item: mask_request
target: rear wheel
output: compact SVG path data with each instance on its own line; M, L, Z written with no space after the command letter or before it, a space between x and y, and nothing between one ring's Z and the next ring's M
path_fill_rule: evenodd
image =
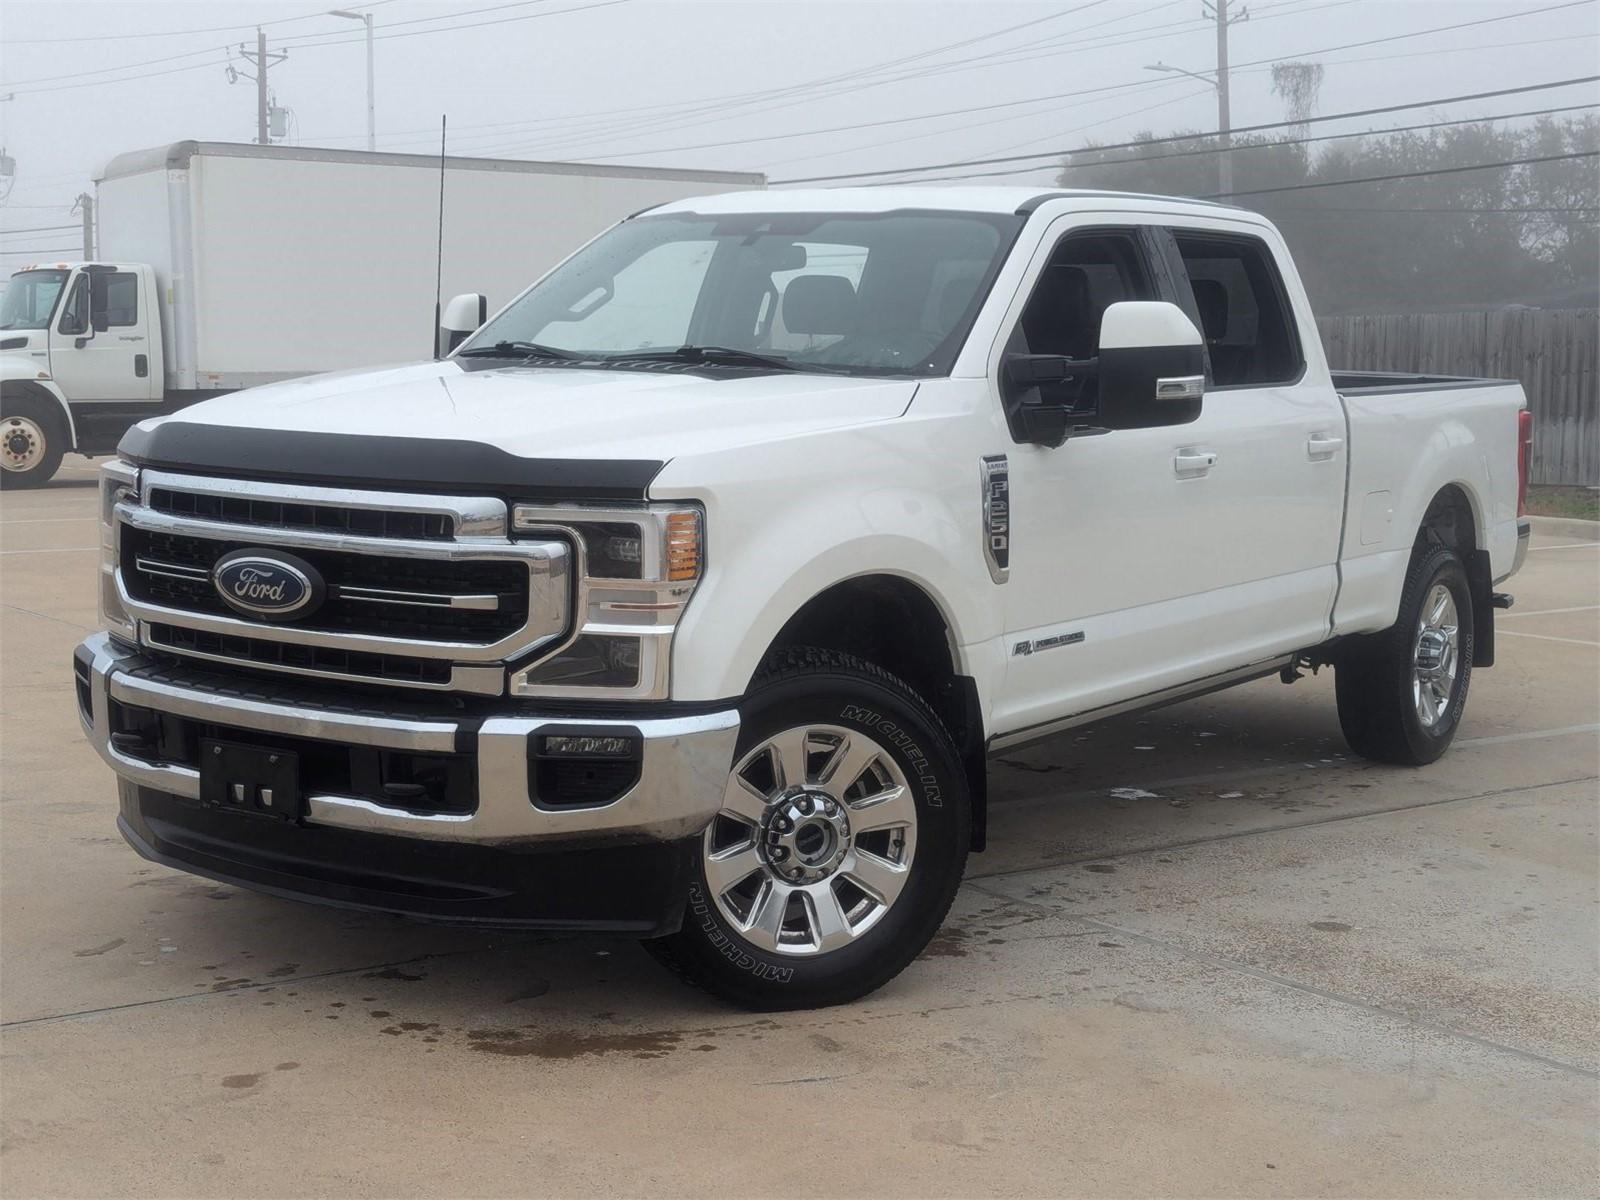
M883 985L913 960L937 931L959 886L970 838L969 795L947 733L920 698L895 677L840 652L795 649L776 656L741 709L741 734L720 812L705 831L683 928L675 935L645 944L654 955L689 981L743 1007L766 1011L846 1003Z
M62 420L46 404L29 397L6 398L0 410L0 487L11 489L38 487L53 477L66 450L66 433Z
M1438 759L1449 746L1459 727L1468 692L1474 650L1472 599L1463 564L1453 548L1426 542L1415 551L1404 588L1398 621L1388 631L1356 639L1343 648L1336 670L1336 689L1341 726L1350 748L1367 759L1403 765L1424 765Z

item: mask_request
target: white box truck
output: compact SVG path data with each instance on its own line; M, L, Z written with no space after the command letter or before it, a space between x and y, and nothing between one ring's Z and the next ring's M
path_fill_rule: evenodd
M451 157L443 162L443 257L439 253L442 164L436 156L186 141L115 157L96 178L99 254L96 261L39 264L13 274L0 305L0 486L31 487L49 479L68 450L90 455L109 452L131 424L217 394L297 376L427 358L434 353L439 275L447 296L469 282L486 290L486 307L499 308L589 238L632 213L686 196L764 186L756 174Z

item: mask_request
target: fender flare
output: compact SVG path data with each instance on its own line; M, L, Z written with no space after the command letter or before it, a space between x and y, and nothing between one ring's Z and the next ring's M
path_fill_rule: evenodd
M58 385L51 380L16 378L2 378L0 382L0 398L7 399L14 397L34 397L53 401L58 409L67 431L68 441L68 450L77 450L76 424L68 401Z

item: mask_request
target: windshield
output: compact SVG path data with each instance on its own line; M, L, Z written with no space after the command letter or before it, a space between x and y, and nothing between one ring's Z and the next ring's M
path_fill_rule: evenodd
M46 329L68 272L64 270L21 271L11 277L0 300L0 330Z
M690 345L762 355L768 367L838 371L855 374L942 374L949 370L1022 220L1009 215L903 211L883 214L744 214L720 216L673 214L627 220L584 248L477 333L464 348L482 353L502 344L548 348L591 360L667 353Z

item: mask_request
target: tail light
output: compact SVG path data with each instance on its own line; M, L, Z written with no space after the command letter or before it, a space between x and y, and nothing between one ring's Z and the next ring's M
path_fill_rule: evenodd
M1531 461L1533 438L1533 419L1530 411L1524 409L1519 412L1517 458L1518 470L1517 513L1519 517L1525 515L1528 488L1531 471Z

